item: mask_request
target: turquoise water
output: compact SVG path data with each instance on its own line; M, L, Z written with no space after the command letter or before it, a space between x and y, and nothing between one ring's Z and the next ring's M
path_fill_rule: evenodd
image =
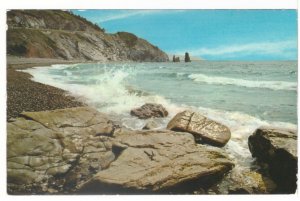
M109 113L113 119L119 121L124 126L134 129L141 129L145 124L147 120L140 120L130 115L130 110L146 103L159 103L165 106L169 113L168 118L155 119L161 128L165 128L170 119L179 112L188 109L196 111L229 127L231 132L231 139L224 148L232 158L237 161L237 167L247 168L252 159L247 143L248 136L257 128L261 126L269 126L293 129L297 129L297 62L288 61L272 62L222 62L202 61L187 63L92 63L65 65L54 65L50 67L39 67L25 70L33 75L33 80L58 87L68 91L75 96L102 112Z
M297 123L297 111L296 107L297 97L297 62L257 62L253 63L247 62L197 62L186 64L174 64L153 66L145 63L142 67L136 66L137 74L129 80L130 84L148 92L160 95L177 104L183 104L200 107L204 107L229 111L237 111L252 115L263 120L274 121L279 121Z
M208 108L227 111L238 111L258 118L262 120L273 121L288 122L296 124L297 120L297 62L215 62L201 61L203 62L181 63L130 63L124 64L120 63L98 64L80 64L68 66L55 65L55 68L49 68L45 73L53 78L48 84L54 81L63 84L78 85L78 92L89 86L91 91L100 87L96 85L103 85L107 89L99 89L97 97L103 95L103 100L99 97L91 98L94 103L100 108L107 105L128 104L129 110L131 106L135 106L133 95L128 93L128 89L136 90L140 90L149 94L160 96L174 104ZM86 95L84 92L78 95ZM111 102L107 99L111 98Z

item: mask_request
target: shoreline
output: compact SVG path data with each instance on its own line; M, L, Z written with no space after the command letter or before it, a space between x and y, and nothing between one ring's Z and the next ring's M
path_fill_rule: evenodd
M69 95L69 92L52 86L36 82L30 79L32 76L28 73L16 70L30 68L36 66L49 66L53 64L62 64L59 62L50 62L46 63L44 59L43 62L29 63L7 64L7 122L9 126L8 133L16 133L17 127L22 129L21 133L34 132L33 137L38 138L40 133L44 137L48 132L60 132L59 135L64 136L62 144L67 147L70 140L76 145L76 140L81 139L86 140L82 146L87 148L96 139L101 142L105 138L111 140L110 143L119 142L118 133L122 137L125 131L126 137L122 140L130 141L133 134L138 139L141 133L149 133L149 141L156 141L156 135L161 137L165 131L166 136L173 132L171 128L162 130L150 129L150 131L136 130L129 130L125 127L121 127L117 124L112 123L110 116L105 113L99 113L91 107L74 97ZM219 180L214 182L212 186L203 187L199 194L209 194L211 191L218 194L228 190L227 194L234 193L238 193L240 187L247 193L253 194L262 193L272 194L280 191L282 186L274 187L274 181L270 179L270 175L265 175L258 169L251 170L254 166L244 160L239 161L240 157L235 154L230 148L235 148L234 144L228 143L227 148L212 148L220 150L220 154L224 154L223 159L228 157L228 167L226 175ZM102 171L98 170L92 170L90 164L94 163L94 158L87 158L81 157L82 163L73 163L69 166L69 161L65 166L60 166L52 162L54 167L62 167L56 169L58 176L61 173L73 175L79 178L84 174L83 180L80 179L76 180L77 190L72 191L67 186L51 188L51 184L45 183L50 189L35 189L34 185L39 183L33 182L32 186L10 184L7 191L12 195L16 193L29 193L34 192L38 194L48 193L52 194L69 193L71 194L75 192L82 194L92 192L93 186L86 178L95 178L95 172L105 173L115 169L109 166ZM112 154L110 158L115 158L108 162L101 157L98 162L101 164L106 162L110 164L115 161L119 162L122 166L128 162L117 159L120 153L113 147L108 149L105 147L106 154ZM256 179L252 184L242 183L253 177L263 178L266 176L271 185L267 184L261 188L259 187L254 190L248 189L248 185L253 186L257 186ZM138 147L137 152L141 151L143 158L145 153L149 158L146 162L152 163L151 154L147 155L148 147ZM15 171L15 167L11 165L9 170L10 178L19 177L19 173ZM26 142L23 137L19 139L14 138L16 135L10 135L11 142L19 140L22 148ZM81 135L82 132L91 132L90 128L92 128L93 138L89 139L85 139L85 135ZM69 177L53 177L57 187L60 182L65 182L64 179ZM69 130L75 131L77 137L73 139L69 139L67 135ZM207 148L198 152L210 154L211 145L205 145ZM136 145L124 150L124 146L121 144L119 148L124 152L132 150L132 147L137 149ZM85 123L82 119L97 119L96 122L92 121L91 125ZM32 132L32 125L27 122L28 120L41 130ZM38 142L42 147L49 142L46 140ZM230 181L237 182L241 182L241 185L229 185ZM80 153L80 155L86 155L90 150L81 148L77 150L85 150L86 154ZM274 127L264 129L268 132L273 132ZM237 172L245 177L245 179L236 177ZM230 133L228 140L232 141L235 137ZM27 112L21 115L23 118L9 119L19 117L23 110ZM103 150L99 148L99 152L97 156L102 156ZM41 112L37 116L28 112ZM199 191L186 191L197 195ZM16 145L12 144L9 146L13 151ZM80 170L89 167L89 171L85 172ZM218 188L217 185L221 185L224 191ZM168 149L169 145L166 147L162 147L162 150ZM108 193L100 190L99 194ZM6 159L13 164L14 160ZM49 121L50 123L46 130L44 125L48 125ZM288 188L283 190L294 192ZM188 139L190 139L186 134L183 135ZM52 141L57 139L49 137ZM95 180L101 183L103 180ZM279 179L278 185L282 185ZM56 109L67 109L57 111ZM108 175L113 178L115 175ZM174 193L181 193L175 190ZM185 159L189 165L189 160ZM124 169L129 169L126 165ZM232 132L228 127L229 133ZM46 155L42 152L41 156ZM284 133L290 131L284 130ZM50 144L56 144L51 141ZM155 190L149 192L155 193ZM19 156L23 157L24 153ZM79 153L75 151L75 155ZM84 130L88 127L90 129ZM297 132L292 130L290 132ZM22 168L21 165L18 170ZM77 171L72 172L73 169ZM35 179L34 173L32 174Z
M80 97L72 95L69 91L59 88L55 87L51 85L38 82L31 80L32 76L30 73L18 71L34 67L48 67L55 64L68 65L82 63L93 63L100 62L107 63L104 61L95 61L73 60L68 60L45 58L27 58L7 55L7 87L6 85L7 92L7 121L9 117L9 109L11 112L14 108L9 107L10 102L9 100L16 102L13 98L9 99L11 90L17 88L13 85L17 82L18 88L26 89L26 87L22 86L21 87L18 79L22 80L30 85L36 85L36 87L32 87L32 94L37 89L43 88L41 89L46 95L41 95L44 100L41 101L45 103L45 98L49 102L50 106L47 106L47 104L44 104L35 110L31 110L29 111L41 111L48 110L60 109L72 107L83 106L88 106L86 102ZM61 106L58 100L51 103L47 97L47 94L52 95L52 94L63 102ZM30 99L36 98L33 96L29 96L27 94L26 98L28 98L29 102L34 102ZM296 126L298 125L292 122L282 121L278 121L279 122L291 124ZM20 97L22 98L22 94L26 90L19 90ZM21 100L17 106L22 106ZM18 109L20 115L23 110L22 110ZM277 121L267 121L270 122L277 122ZM10 77L12 79L9 83ZM114 63L113 61L108 63ZM16 80L14 83L12 80ZM30 110L25 110L23 111L28 111ZM282 127L281 125L277 127ZM37 98L39 98L40 94ZM60 98L57 97L60 96Z
M7 62L7 69L24 69L34 67L38 67L49 66L55 64L71 64L85 62L89 62L91 61L79 60L65 60L61 59L43 58L28 58L13 56L7 56L9 55L6 56Z
M33 67L38 66L47 66L55 64L67 64L76 63L79 61L72 61L72 62L60 60L29 58L30 59L24 58L16 59L15 61L11 58L7 56L6 79L6 93L7 91L6 104L7 109L6 112L6 119L8 122L10 118L14 118L18 117L21 113L25 111L27 112L42 111L68 108L82 106L87 106L85 103L70 95L67 91L48 85L36 82L30 79L32 76L28 73L16 71L19 69L24 69Z

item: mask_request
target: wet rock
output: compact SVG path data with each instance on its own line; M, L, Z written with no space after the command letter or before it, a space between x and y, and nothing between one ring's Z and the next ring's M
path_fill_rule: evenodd
M154 121L152 120L150 121L148 121L143 128L143 130L152 130L158 128L159 125Z
M147 103L145 104L139 108L138 108L131 110L131 115L134 116L135 116L141 119L146 119L154 117L164 117L168 116L168 113L166 109L160 104Z
M269 174L278 186L278 191L281 193L295 193L297 186L297 159L297 136L295 131L271 128L266 128L262 127L257 129L248 139L248 145L253 157L256 157L258 161L267 164Z
M239 170L233 169L230 173L225 176L223 180L212 187L208 190L209 195L210 194L267 194L274 193L277 187L275 183L269 178L264 176L260 173L256 171L248 170Z
M231 136L230 129L225 126L219 123L209 119L205 117L198 113L190 111L186 111L179 113L168 123L167 128L176 131L180 131L192 133L194 136L196 141L201 143L205 143L216 146L220 146L221 147L225 145L229 140Z
M115 155L112 151L112 145L111 138L106 135L111 135L114 129L114 125L108 119L104 114L102 114L91 108L85 107L79 107L52 111L36 112L28 112L22 113L23 118L18 118L13 121L7 123L7 168L8 190L8 194L44 194L71 192L73 188L89 178L98 171L107 168L114 159Z
M99 172L91 179L81 186L79 193L100 193L103 191L113 193L155 193L174 192L172 193L185 192L192 192L200 186L214 183L233 167L233 163L225 156L219 148L196 144L192 135L187 133L164 130L150 131L133 131L121 129L115 133L115 141L126 146L117 159L111 163L109 168Z

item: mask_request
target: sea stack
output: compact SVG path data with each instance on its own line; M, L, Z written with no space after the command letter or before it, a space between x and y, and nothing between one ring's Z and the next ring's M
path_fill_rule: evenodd
M175 55L173 55L173 62L180 62L180 58L179 57L175 57Z
M185 62L191 62L189 55L189 53L187 51L185 54Z

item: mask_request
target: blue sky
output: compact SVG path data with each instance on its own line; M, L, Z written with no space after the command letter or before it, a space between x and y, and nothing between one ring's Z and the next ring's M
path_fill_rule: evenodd
M187 51L192 56L198 56L208 60L297 60L297 14L296 10L73 10L73 12L82 16L104 28L109 33L114 33L120 31L127 31L147 40L169 54L183 54Z

